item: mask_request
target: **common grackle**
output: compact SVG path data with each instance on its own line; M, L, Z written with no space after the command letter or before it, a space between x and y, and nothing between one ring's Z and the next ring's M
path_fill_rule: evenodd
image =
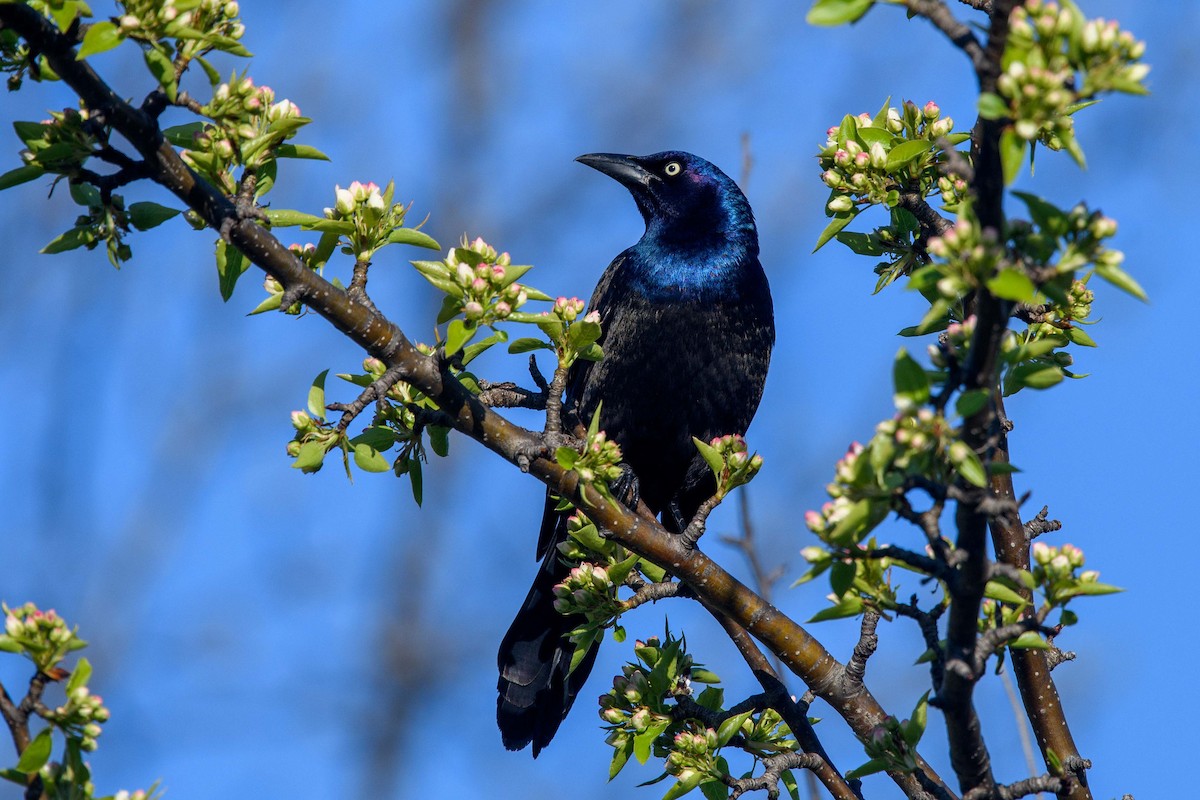
M612 260L595 289L589 306L601 315L603 359L598 362L577 361L569 375L564 407L586 423L601 406L601 428L620 445L641 499L673 533L683 530L702 502L715 492L715 480L691 440L745 432L760 402L775 335L772 302L767 281L758 259L757 233L749 203L735 183L710 162L685 152L669 151L643 157L608 154L581 155L577 160L615 179L630 191L647 225L641 240ZM555 546L565 538L565 513L555 511L555 499L548 496L538 543L539 571L521 609L500 645L497 719L505 746L516 751L532 743L534 757L551 741L594 663L596 646L569 675L573 646L565 636L582 618L556 613L552 588L570 572Z

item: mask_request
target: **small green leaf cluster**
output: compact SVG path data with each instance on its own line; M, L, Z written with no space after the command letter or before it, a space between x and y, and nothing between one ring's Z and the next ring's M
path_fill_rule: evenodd
M829 128L826 141L817 155L822 181L831 189L825 212L832 220L818 239L817 250L848 225L864 206L881 204L891 209L898 207L903 192L913 192L923 198L934 192L943 192L947 188L940 184L941 168L947 157L943 149L945 144L955 145L970 137L967 133L953 133L953 118L941 116L939 105L931 101L921 108L906 100L900 110L889 106L890 97L873 118L869 114L846 115L839 125ZM953 179L949 185L954 190Z
M875 726L863 744L869 759L865 764L847 772L846 779L857 779L882 771L909 773L916 771L918 767L917 745L924 734L927 721L928 691L919 700L909 719L901 721L890 715L880 724Z
M756 453L751 454L743 437L735 434L714 437L708 444L693 436L695 445L716 478L716 498L722 499L735 488L750 482L762 467L764 459Z
M426 434L429 449L443 458L449 453L449 429L444 426L423 423L419 416L422 410L433 410L437 406L409 383L401 381L390 386L385 396L377 401L370 425L355 437L349 437L342 428L325 421L325 387L326 370L316 377L310 389L306 410L293 411L291 417L296 433L287 446L287 453L295 459L292 466L306 473L319 472L327 454L336 448L340 450L347 476L351 476L351 455L355 466L366 472L393 472L398 476L409 476L415 501L420 505L423 495L423 462L427 459ZM363 361L363 374L338 374L342 379L364 388L382 379L387 368L380 360L369 357ZM398 444L397 454L390 462L383 454ZM473 378L464 371L459 377L471 386Z
M1125 256L1104 243L1117 232L1117 222L1080 204L1067 211L1031 194L1014 192L1027 206L1032 221L1010 219L1003 243L973 220L969 204L963 204L958 221L941 235L929 238L926 250L935 260L912 273L910 284L930 301L930 308L919 324L901 332L905 335L918 335L943 329L939 342L929 348L936 383L945 383L954 365L965 363L975 325L974 316L963 317L963 299L982 286L997 297L1018 304L1027 327L1021 332L1008 332L1002 342L1002 383L1006 396L1025 388L1044 389L1061 382L1064 377L1083 377L1068 370L1075 359L1063 349L1070 345L1093 347L1097 345L1084 328L1089 325L1093 293L1087 285L1093 274L1143 300L1145 292L1120 266Z
M472 357L499 342L507 341L507 333L494 326L501 321L527 322L531 315L517 312L529 299L547 301L549 296L531 287L519 283L518 279L531 269L531 265L513 265L509 253L499 252L480 237L470 241L465 235L459 246L451 249L442 261L413 261L413 265L425 279L445 295L437 320L438 324L448 323L444 345L447 355L453 355L463 349L483 327L491 328L494 335L479 344L486 344L472 352Z
M606 629L612 628L615 641L624 641L625 631L617 622L621 614L629 608L628 603L616 599L616 591L632 574L655 583L664 580L666 571L601 535L592 521L581 512L576 511L567 518L567 538L557 546L565 562L577 564L579 572L572 571L570 578L555 587L555 606L560 613L581 615L585 618L567 635L576 646L571 666L572 670L579 664L593 644L602 640ZM568 510L571 506L564 502L561 510Z
M529 337L517 339L509 347L509 353L520 353L543 349L555 352L558 369L567 370L578 360L599 361L604 355L598 342L601 332L599 312L595 310L583 315L584 302L576 297L567 298L561 296L556 298L551 309L537 314L517 314L515 320L534 323L546 335L546 340Z
M823 547L811 546L802 549L801 554L810 565L810 569L792 585L804 584L829 570L831 591L826 598L832 603L809 618L810 623L856 616L870 609L883 614L897 607L897 588L891 584L891 567L898 564L889 558L858 558L840 557ZM853 552L863 552L863 545L852 545L848 548L839 548ZM878 545L872 537L865 547L872 550Z
M719 751L731 743L757 755L796 750L797 744L787 726L773 709L751 710L734 714L723 709L724 692L710 684L692 702L711 713L710 720L720 720L715 728L700 719L680 713L676 700L692 697L692 683L717 684L720 678L693 661L683 640L673 638L668 631L664 641L656 637L634 643L635 661L625 665L613 682L613 688L599 698L600 716L608 731L606 741L614 750L609 779L616 776L633 756L644 765L652 755L664 761L664 773L648 783L655 783L670 776L676 780L663 799L679 798L699 786L706 797L727 797L726 780L731 777L729 765ZM789 787L795 784L785 775L784 781Z
M41 611L32 602L16 608L1 606L5 615L5 633L0 636L0 651L25 655L33 662L40 673L50 675L69 653L85 648L88 644L77 635L77 628L71 628L53 609Z
M855 441L836 465L834 481L826 487L832 500L820 512L808 511L805 523L827 543L843 547L858 543L887 514L892 499L905 491L911 478L920 477L936 483L950 484L961 478L966 484L979 487L986 486L986 473L978 457L959 437L957 428L941 413L927 406L931 397L931 376L902 348L895 359L893 374L897 415L877 425L875 434L865 447ZM986 393L963 395L955 409L966 417L987 399Z
M251 77L234 75L227 82L214 87L212 99L199 109L199 113L210 119L211 123L194 122L168 129L163 133L171 142L183 148L180 154L185 163L227 195L233 196L238 190L237 168L243 167L256 178L255 197L262 197L273 187L276 171L276 158L284 157L328 160L324 154L309 146L284 146L310 119L302 116L299 107L287 99L276 101L274 91L268 86L256 86Z
M1086 21L1080 9L1069 0L1060 5L1052 0L1030 0L1012 11L1007 47L1002 62L1003 72L997 80L997 92L980 95L979 110L984 118L1011 120L1000 140L1006 182L1011 182L1018 174L1026 146L1039 142L1054 150L1066 150L1081 167L1086 162L1074 134L1073 114L1094 102L1095 95L1108 91L1147 94L1143 82L1150 68L1141 61L1146 46L1114 22L1101 19Z
M238 20L239 4L231 0L124 0L120 4L125 11L120 17L95 23L87 27L78 55L81 59L118 47L125 39L132 39L141 45L147 66L169 99L174 103L178 92L178 79L189 62L196 58L210 76L216 74L214 69L202 56L213 49L244 57L252 55L239 42L245 31L244 25Z
M586 617L590 626L607 624L621 612L623 606L617 597L618 584L613 581L604 567L585 562L573 568L563 581L553 587L555 610L564 615L582 615Z
M86 658L80 658L71 673L60 666L68 654L87 646L74 629L53 610L42 611L31 602L15 608L0 604L5 616L4 634L0 634L0 652L21 654L33 661L40 679L48 684L68 679L64 685L65 701L55 708L47 708L32 691L22 704L29 703L34 717L39 717L50 724L32 737L14 766L0 771L0 778L26 789L35 775L42 780L43 796L60 800L93 800L95 789L84 754L96 750L103 723L109 721L110 713L100 696L91 693L88 684L93 669ZM66 741L60 761L51 761L56 730ZM149 792L120 792L117 797L151 800L157 793L153 787Z
M87 210L77 218L73 227L47 244L40 252L52 254L83 247L92 250L104 243L108 260L116 267L131 257L131 250L123 238L131 229L144 230L154 227L177 215L179 211L151 202L136 202L127 207L123 197L109 192L103 192L94 185L80 178L79 174L97 146L96 128L87 110L67 110L50 113L50 119L39 122L17 121L13 127L27 148L20 153L25 165L0 176L0 190L33 180L47 173L70 177L69 192L72 199Z
M555 454L556 462L563 468L575 472L580 482L593 489L610 502L616 502L611 491L610 484L620 478L623 472L621 465L622 455L620 447L615 441L608 440L605 432L599 429L600 407L593 415L588 428L582 451L566 446L557 447Z
M1067 544L1056 547L1040 542L1035 542L1032 548L1032 559L1034 563L1032 572L1034 585L1042 591L1049 608L1062 608L1076 596L1109 594L1122 591L1117 587L1099 582L1099 572L1095 570L1080 571L1085 562L1084 552L1077 547Z

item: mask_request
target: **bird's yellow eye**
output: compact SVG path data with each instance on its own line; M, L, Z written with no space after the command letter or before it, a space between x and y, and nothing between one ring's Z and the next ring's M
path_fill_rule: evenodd
M676 176L682 171L682 167L680 163L676 161L671 161L665 165L664 172L667 176L672 177Z

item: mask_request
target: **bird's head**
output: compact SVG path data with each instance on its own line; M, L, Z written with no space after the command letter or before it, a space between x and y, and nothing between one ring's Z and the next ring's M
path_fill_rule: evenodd
M708 246L717 238L757 249L757 239L752 212L745 197L734 181L705 159L683 151L666 151L646 156L634 156L604 153L581 155L576 160L615 179L630 191L646 223L647 236L657 241Z

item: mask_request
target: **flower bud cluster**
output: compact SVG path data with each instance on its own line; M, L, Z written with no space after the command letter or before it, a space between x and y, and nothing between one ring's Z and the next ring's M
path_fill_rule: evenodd
M555 598L553 606L561 614L580 614L588 617L589 622L602 624L612 619L620 609L620 604L617 598L617 587L609 578L605 568L591 563L583 563L573 569L562 582L554 586L553 591Z
M191 145L179 154L187 164L216 184L227 194L234 194L238 188L231 170L238 165L256 167L266 163L274 157L274 149L295 134L309 120L303 117L298 106L287 99L277 100L274 91L268 86L256 86L252 78L235 76L215 89L212 99L199 110L213 122L194 135Z
M960 364L965 361L974 332L976 324L976 315L971 315L961 322L951 322L938 338L938 343L929 345L928 352L932 366L940 369L947 369L951 358Z
M1086 100L1103 91L1146 92L1142 84L1150 67L1140 62L1146 46L1112 21L1096 19L1085 22L1077 8L1071 3L1060 5L1052 0L1029 0L1012 11L1003 73L996 82L999 93L1007 105L1006 115L1012 119L1014 132L1024 141L1041 141L1052 149L1066 149L1081 163L1082 154L1075 140L1071 116L1078 101Z
M480 237L469 241L465 236L458 247L450 249L442 262L422 261L413 263L427 279L448 296L440 321L444 321L459 313L470 323L476 326L493 324L507 319L531 298L546 299L544 295L517 282L517 278L529 268L512 265L511 256L506 252L499 252Z
M737 433L713 438L706 446L699 449L715 475L717 486L717 496L722 498L735 488L751 481L762 467L764 459L756 453L751 454L743 437Z
M948 300L958 300L968 289L973 288L974 279L991 277L1004 255L1004 247L992 229L984 230L966 214L961 214L953 226L940 235L929 239L927 249L930 254L938 258L953 263L955 270L941 279L937 285L939 295Z
M582 452L571 467L577 474L580 481L586 484L602 484L606 486L620 477L622 473L620 465L622 458L621 449L615 441L608 440L605 432L601 430L588 435Z
M65 703L49 711L46 718L60 726L69 737L78 738L82 749L89 752L97 749L97 740L103 731L101 725L109 720L110 712L99 695L93 695L86 686L79 686L69 692Z
M234 0L203 0L185 3L187 9L181 11L176 0L123 0L122 4L125 13L116 20L123 35L142 41L154 41L161 38L179 35L179 31L188 29L240 41L245 31L244 25L237 19L240 11L239 3ZM179 47L190 56L196 54L197 50L186 47L187 43L196 39L180 39Z
M5 617L4 632L0 637L0 651L20 652L32 660L40 672L48 674L63 660L68 653L86 647L86 642L79 638L75 628L71 628L53 609L41 611L32 603L27 603L14 609L2 604Z
M903 723L890 714L884 719L883 723L875 726L864 741L864 749L868 756L883 766L879 768L891 771L910 773L917 768L916 753L905 735L906 729L911 723Z
M1056 547L1035 541L1032 548L1033 576L1035 583L1042 591L1050 606L1063 606L1074 596L1104 594L1120 591L1115 587L1099 582L1099 572L1095 570L1081 570L1085 562L1084 552L1073 545L1066 544Z
M613 688L599 698L599 716L611 729L606 741L615 748L621 748L633 737L653 729L660 734L656 753L664 756L672 739L672 732L679 729L667 700L672 697L691 695L690 678L693 669L698 669L691 656L683 648L683 641L668 637L664 643L658 636L634 642L635 663L625 664L613 681ZM656 672L655 667L664 664L670 668ZM715 681L715 676L709 676L706 680Z
M1014 121L1014 129L1018 136L1027 141L1041 140L1054 150L1061 149L1063 140L1073 137L1073 121L1069 114L1070 107L1076 100L1075 94L1068 88L1075 72L1066 65L1056 69L1027 65L1020 61L1012 61L998 79L997 86L1000 94L1011 102L1009 113Z
M951 483L961 474L977 484L982 470L978 457L958 436L958 430L941 414L923 406L903 409L892 418L878 423L874 436L866 446L855 441L835 466L834 480L825 487L831 499L818 510L809 510L805 515L805 525L825 542L841 546L857 543L886 515L892 494L900 489L911 476L922 476L944 483ZM818 548L808 552L804 557L815 566L826 559ZM856 523L848 532L841 526Z
M343 232L342 252L361 263L369 263L375 251L386 245L393 231L403 226L408 207L401 203L393 203L394 184L390 182L383 190L373 182L352 181L348 187L335 186L335 202L333 207L324 209L324 215L327 219L348 223Z
M841 125L829 128L827 140L817 155L823 181L832 191L826 208L830 214L850 212L860 202L895 204L898 186L914 177L919 178L922 195L928 194L935 185L937 176L936 166L939 150L937 145L897 162L892 156L893 149L906 142L917 140L935 141L951 135L954 123L952 118L941 116L940 108L931 101L921 108L906 100L901 110L887 108L873 118L866 114L846 117Z
M70 173L78 169L91 155L97 143L87 109L65 109L60 112L50 111L50 118L37 123L31 122L17 122L13 125L26 147L19 155L26 165L37 165L49 172Z
M704 778L721 779L722 773L715 758L718 747L717 732L711 728L700 729L698 725L690 724L687 729L679 732L673 737L663 769L682 783L690 783Z

